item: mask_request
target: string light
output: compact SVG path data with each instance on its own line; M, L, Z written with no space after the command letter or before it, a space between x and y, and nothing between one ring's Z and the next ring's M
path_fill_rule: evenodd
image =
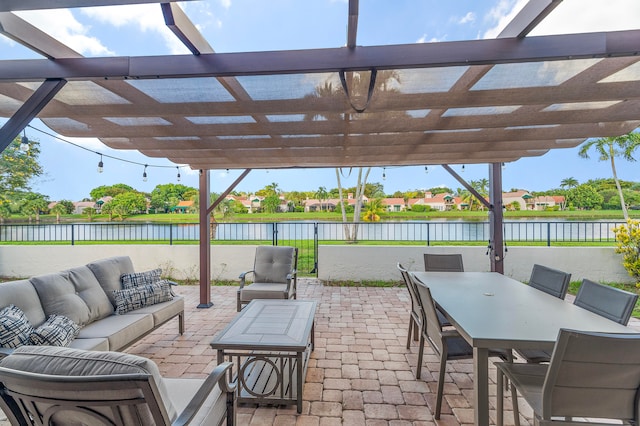
M180 182L181 180L181 176L179 166L176 166L177 172L177 181Z
M97 172L99 173L103 173L103 168L104 166L102 158L102 154L100 154L100 160L97 167Z
M102 172L99 169L101 165L104 167L102 157L110 158L114 160L136 165L144 166L146 172L146 168L176 168L185 167L185 165L176 166L174 165L151 165L126 159L119 157L94 151L85 147L69 141L54 134L35 127L31 125L26 125L31 129L46 135L57 140L61 141L87 151L100 155L100 161L98 164L98 172ZM20 150L29 150L29 141L25 135L21 140ZM26 148L22 146L26 144Z
M143 177L143 182L147 182L148 178L147 179L147 174L146 172L148 165L145 164L144 166Z
M463 173L465 170L465 166L463 163L461 170Z
M28 152L30 147L29 145L29 141L26 135L26 130L23 130L23 135L21 139L21 143L19 149L23 152Z
M386 180L386 168L383 168L383 172L382 177L383 180Z
M427 172L428 174L428 168L426 165L424 169L426 174Z

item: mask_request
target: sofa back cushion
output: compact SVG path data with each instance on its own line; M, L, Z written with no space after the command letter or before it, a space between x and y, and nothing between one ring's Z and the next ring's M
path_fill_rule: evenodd
M122 290L121 276L124 274L130 274L135 272L131 259L127 256L119 256L104 259L89 263L87 267L91 270L111 302L114 308L116 305L113 295L113 290Z
M22 346L0 361L0 366L20 371L59 376L105 376L120 374L148 374L152 376L160 393L160 397L169 417L173 422L177 415L162 377L156 364L149 359L134 355L124 353L104 351L88 351L63 347L47 346ZM113 390L105 389L86 389L82 391L85 397L89 398L103 394L107 398L113 399L113 393L120 392L115 385ZM44 388L40 390L29 389L27 393L40 392L41 395L48 397L54 396L62 399L66 395L49 395L50 391ZM72 419L65 419L65 424L75 424ZM70 411L66 411L64 415L69 415ZM78 417L82 418L82 414L78 413Z
M45 322L47 318L37 293L30 280L17 280L0 284L0 309L12 304L21 309L25 314L30 323L33 327L37 327Z
M89 322L92 322L104 318L113 314L114 309L107 295L90 269L86 265L68 270L68 278L76 290L76 293L84 300L88 307L90 316Z
M88 324L90 320L90 311L85 301L77 294L76 289L73 284L68 278L68 271L64 271L56 274L50 274L33 277L30 280L37 292L42 303L44 310L47 315L62 315L67 317L80 326Z

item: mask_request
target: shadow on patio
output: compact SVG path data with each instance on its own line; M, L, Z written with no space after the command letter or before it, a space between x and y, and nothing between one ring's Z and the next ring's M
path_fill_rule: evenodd
M294 406L279 407L239 405L238 425L332 425L433 424L432 410L435 405L436 380L431 372L438 372L438 359L427 345L422 379L416 380L414 375L417 359L417 341L408 351L405 347L410 302L406 288L340 287L327 287L317 280L303 279L299 281L299 298L319 300L316 316L316 345L309 364L303 396L303 413L298 415ZM159 366L162 374L168 377L202 377L216 366L216 353L209 346L212 337L236 315L235 287L212 287L212 309L198 309L199 291L198 286L180 286L176 291L186 297L185 335L177 335L175 321L170 322L131 347L126 351L153 359ZM456 361L448 364L442 417L438 424L473 424L473 409L471 404L473 389L473 370L471 361ZM521 410L528 419L531 413L526 404L521 403ZM507 411L505 417L506 424L513 424L512 411ZM512 405L508 400L504 406L509 410ZM495 380L495 368L491 369L491 377ZM495 385L489 390L495 396Z

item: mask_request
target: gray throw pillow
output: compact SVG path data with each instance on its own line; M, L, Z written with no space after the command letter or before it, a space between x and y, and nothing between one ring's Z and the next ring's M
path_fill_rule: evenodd
M29 344L29 336L34 330L23 311L14 305L10 305L0 310L0 347L7 348L16 348L23 345Z
M144 285L154 284L160 280L162 271L160 268L158 268L151 270L142 272L134 273L129 273L121 275L122 288L127 289Z
M44 324L35 329L29 338L31 344L36 345L61 346L68 346L77 336L80 330L79 326L73 322L70 318L60 315L50 315Z
M160 281L154 284L145 285L127 289L113 291L113 295L116 303L116 313L121 314L150 305L172 300L173 296L171 292L170 284L165 281Z

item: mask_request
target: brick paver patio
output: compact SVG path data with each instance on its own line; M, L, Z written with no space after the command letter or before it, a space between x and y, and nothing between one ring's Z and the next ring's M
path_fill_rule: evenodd
M417 359L417 341L408 351L405 346L410 304L406 288L340 287L325 286L317 280L303 279L299 281L299 298L320 301L316 315L316 345L309 364L303 396L303 412L299 415L294 407L239 405L238 425L347 425L351 426L366 425L458 425L473 424L473 370L471 361L457 361L448 363L441 419L436 422L432 415L435 404L435 373L438 369L438 358L427 344L422 379L416 380L414 375ZM196 286L180 286L175 291L186 297L185 332L181 337L177 332L177 321L172 321L129 348L127 352L147 357L156 361L163 375L169 377L203 377L216 366L216 354L209 346L210 339L236 315L235 287L212 287L213 308L197 309L200 289ZM520 400L521 424L531 424L531 409ZM505 424L514 424L509 400L505 404ZM0 411L0 426L8 423ZM495 368L491 368L490 378L495 379ZM491 410L491 419L495 422L495 410ZM493 396L496 392L495 385L489 389ZM490 400L491 407L495 407L495 397Z
M435 424L431 411L435 406L436 377L429 372L437 372L439 361L429 347L425 348L425 365L421 380L416 380L414 374L417 358L417 341L408 351L405 346L410 304L406 288L340 287L325 286L318 280L302 279L299 284L299 298L320 301L316 315L316 345L310 361L303 393L303 412L298 416L295 407L279 407L240 405L238 412L238 425L412 425ZM224 327L236 314L236 287L212 287L212 309L195 309L199 302L199 288L194 286L177 288L177 292L186 297L186 328L184 336L177 335L177 324L174 320L130 348L128 352L148 357L157 362L163 375L170 377L202 377L216 366L216 354L209 346L212 336ZM473 391L473 370L471 361L449 362L440 425L473 424L473 409L471 403ZM514 424L510 410L506 415L506 424ZM525 403L521 403L523 415L530 415ZM495 386L490 392L495 395ZM511 406L508 400L504 407Z

